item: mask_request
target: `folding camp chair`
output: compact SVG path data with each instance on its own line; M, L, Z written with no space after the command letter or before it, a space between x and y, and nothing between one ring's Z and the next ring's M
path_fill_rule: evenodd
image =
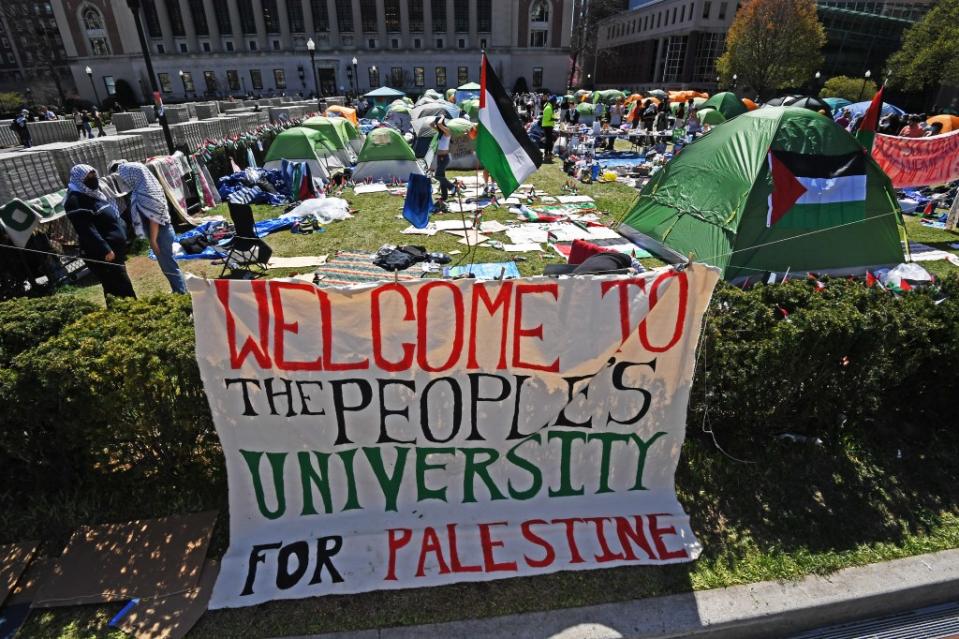
M235 231L235 236L219 246L228 250L220 276L221 279L228 269L233 274L237 272L260 274L266 272L268 263L273 251L263 240L257 237L251 205L229 202L228 207Z

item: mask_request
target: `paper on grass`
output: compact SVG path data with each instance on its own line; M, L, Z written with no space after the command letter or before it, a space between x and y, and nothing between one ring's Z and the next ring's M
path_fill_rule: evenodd
M594 202L593 197L586 195L568 195L564 196L558 196L557 198L559 202L564 204L571 203L590 203Z
M459 219L450 219L448 220L435 220L430 223L437 231L441 231L460 230L473 228L473 221L469 219L465 220Z
M400 232L403 234L414 235L434 236L439 231L434 224L430 223L427 227L420 229L413 226L410 226Z
M327 255L320 256L307 256L285 257L271 257L268 263L268 268L297 268L317 266L325 264L327 260Z
M353 192L357 195L381 192L385 192L389 189L384 183L378 182L380 183L364 184L356 185Z
M489 233L505 232L509 227L496 220L482 221L479 228L480 232Z
M543 251L542 246L538 243L534 243L504 244L503 249L507 252L516 252Z

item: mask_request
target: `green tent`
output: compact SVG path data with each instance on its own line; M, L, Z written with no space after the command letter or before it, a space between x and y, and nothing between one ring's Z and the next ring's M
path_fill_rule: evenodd
M265 168L278 168L284 159L292 161L304 161L308 163L313 171L315 177L328 177L330 164L339 165L336 161L336 151L324 138L323 134L316 130L298 126L285 130L278 134L269 147L264 162Z
M749 112L717 128L684 149L643 187L637 204L625 215L622 223L639 234L636 241L670 261L684 260L690 252L699 260L721 268L727 280L762 277L764 272L862 273L865 268L904 262L902 242L906 235L892 183L856 140L826 117L810 110L792 107L769 107ZM841 179L846 186L837 188Z
M477 99L469 99L462 101L459 105L460 109L472 118L476 117L478 114L480 105L480 101Z
M413 150L398 131L389 127L379 127L374 129L367 135L353 174L353 180L358 181L369 178L386 181L397 179L405 182L411 173L422 174L422 169L417 163Z
M331 119L323 116L314 116L302 122L300 126L305 128L312 129L320 133L324 140L335 149L341 149L347 147L348 139L341 136L340 129L338 129Z
M727 121L726 117L718 110L711 108L704 108L697 111L697 116L701 124L715 126L723 123Z
M368 110L364 115L365 118L373 120L383 120L386 115L386 105L375 105Z
M713 108L719 111L728 120L747 112L749 110L738 97L733 92L721 92L714 95L704 102L701 108Z

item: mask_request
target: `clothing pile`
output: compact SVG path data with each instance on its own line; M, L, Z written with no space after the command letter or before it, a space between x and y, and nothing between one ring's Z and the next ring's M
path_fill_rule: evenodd
M444 253L428 253L424 247L409 245L399 247L391 245L385 245L377 251L372 260L373 264L389 272L395 272L405 270L418 263L425 262L431 262L437 264L448 264L451 260L450 256Z
M220 178L218 182L218 191L222 199L229 202L241 204L258 204L281 205L288 202L289 185L283 173L279 170L273 170L249 168Z

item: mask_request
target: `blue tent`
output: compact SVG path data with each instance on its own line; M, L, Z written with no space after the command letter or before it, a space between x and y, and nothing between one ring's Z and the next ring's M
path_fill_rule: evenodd
M464 101L470 99L477 99L480 97L481 87L479 84L470 82L457 87L452 102L458 105Z
M848 110L854 118L863 115L870 105L870 101L863 101L846 106L835 112L834 119L838 119L842 112ZM896 114L901 116L905 115L905 111L893 105L884 102L881 109L881 116Z
M364 97L381 98L400 98L405 96L404 92L388 87L384 86L366 93Z

